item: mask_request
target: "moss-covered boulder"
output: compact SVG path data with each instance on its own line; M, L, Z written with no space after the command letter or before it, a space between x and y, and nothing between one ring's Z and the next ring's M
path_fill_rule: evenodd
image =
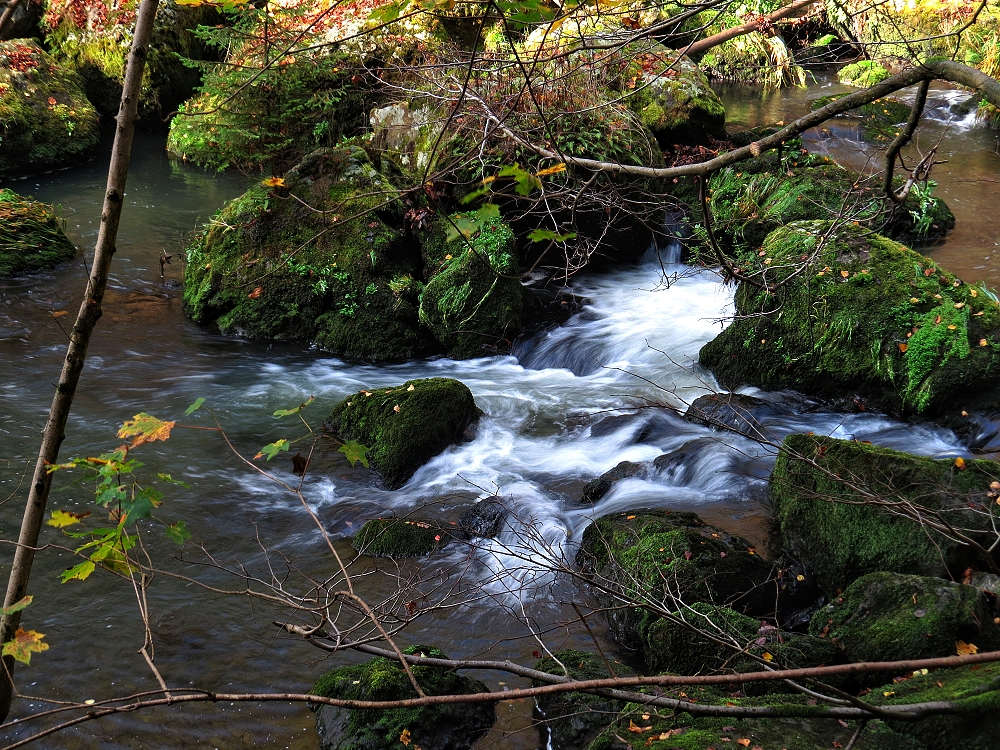
M894 511L892 505L902 503L930 519L937 515L988 547L992 536L991 509L996 505L990 485L1000 477L1000 468L995 461L969 459L957 467L955 461L916 456L867 444L796 433L783 441L770 482L772 501L784 548L803 564L819 584L832 596L863 575L879 571L959 578L967 567L988 567L973 550Z
M374 468L378 469L389 488L400 487L425 463L451 445L468 439L481 413L476 405L471 391L461 382L446 377L409 381L397 387L363 390L346 398L333 411L324 425L342 440L354 440L370 448L367 456Z
M184 300L184 311L198 323L217 323L223 332L258 338L310 342L341 355L372 360L399 360L423 354L431 348L430 338L420 328L416 309L422 265L418 242L390 223L399 212L394 207L396 189L373 168L364 151L351 145L335 149L317 149L286 175L251 187L244 195L226 204L187 249Z
M975 587L951 582L943 579L878 571L859 578L831 603L817 611L810 623L810 634L836 642L851 662L884 661L930 658L954 655L960 643L972 644L985 652L1000 648L1000 626L994 624L994 604L983 591ZM869 685L885 679L883 675L874 674L864 677Z
M838 80L842 83L863 88L867 88L881 82L891 74L879 63L867 60L862 60L843 67L838 73Z
M746 540L705 524L695 513L645 509L603 516L586 528L576 560L584 573L600 583L603 590L598 596L607 612L610 628L617 640L627 648L644 651L650 629L660 618L654 611L673 612L682 606L702 602L724 604L756 616L765 616L773 610L774 588L769 582L770 567Z
M469 238L454 230L455 237L448 242L449 229L461 226L464 217L456 214L450 222L439 221L421 237L427 283L420 298L419 319L445 348L449 356L460 359L508 352L514 339L521 330L524 292L520 282L515 238L510 226L497 217L477 222Z
M625 701L618 701L594 694L573 692L543 695L536 698L536 707L542 722L543 746L558 750L576 750L586 747L600 731L612 723L625 705ZM540 659L533 667L537 670L578 680L604 679L612 677L604 660L594 653L572 649L568 649L554 654L555 658L547 656ZM633 676L634 670L616 660L612 665L615 677ZM532 681L533 687L547 683Z
M862 396L870 406L896 413L933 415L994 402L1000 362L1000 306L994 293L981 285L969 286L925 257L893 241L853 226L818 222L797 222L770 233L760 250L769 283L783 284L775 294L743 281L735 294L736 320L700 351L700 361L729 389L748 384L772 390L792 388L817 397Z
M843 654L833 642L810 635L782 632L772 624L738 613L731 609L704 603L695 603L688 609L676 611L672 617L661 619L651 625L645 635L642 650L645 662L649 671L691 675L725 672L755 672L761 670L761 659L786 668L800 668L832 665L844 662ZM784 690L782 683L746 683L740 686L744 694L751 695Z
M399 750L402 737L425 750L467 750L492 727L496 720L495 703L462 703L385 710L341 708L314 703L321 750ZM407 675L397 662L377 656L364 664L336 668L319 678L310 692L315 695L346 700L390 701L418 697ZM486 692L489 688L484 683L443 667L414 665L410 669L425 695L448 695ZM404 653L434 658L448 658L438 648L424 646L414 646L404 649Z
M1000 664L982 664L908 675L907 679L899 680L874 689L865 699L877 705L891 705L946 701L956 703L955 713L932 716L918 722L890 722L892 728L902 735L918 739L928 750L1000 750Z
M410 518L380 518L367 521L353 538L352 544L357 551L374 557L389 557L393 558L422 556L437 551L453 540L453 532L436 521L428 519Z
M91 158L95 153L100 137L98 115L85 96L79 76L59 65L34 40L20 39L0 43L0 179L24 174L76 165Z
M0 189L0 278L49 269L61 262L73 259L76 255L76 249L64 233L62 225L51 206L22 197L8 189Z

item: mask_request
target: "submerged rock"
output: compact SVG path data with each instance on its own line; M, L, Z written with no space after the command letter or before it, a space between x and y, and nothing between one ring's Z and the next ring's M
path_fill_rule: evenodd
M592 504L598 502L612 489L613 485L626 478L646 478L650 469L644 464L627 461L622 461L611 469L585 485L582 492L581 503Z
M319 704L310 706L315 710L321 750L399 750L402 735L424 750L468 750L496 723L495 703L458 703L423 707L381 710L367 709L348 709ZM377 657L363 664L336 668L319 678L310 693L319 696L349 700L389 701L418 697L409 679L397 662L381 657ZM410 669L425 695L445 695L487 692L485 683L443 667L414 665ZM438 648L417 645L404 649L404 653L434 658L448 658Z
M32 39L18 39L0 43L0 179L46 170L73 166L89 159L95 154L99 139L99 117L83 92L80 79L75 73L62 67Z
M452 532L435 520L412 518L380 518L367 521L353 538L352 545L358 552L375 557L388 557L392 558L422 556L439 550L452 541Z
M797 222L769 234L762 249L771 284L787 281L775 295L742 281L735 295L736 320L700 352L700 361L729 389L748 384L771 390L794 388L811 396L834 397L861 395L871 406L896 413L934 415L996 402L1000 354L1000 303L987 287L966 284L925 257L893 241L852 226L818 222Z
M56 216L51 206L22 197L8 189L0 189L0 278L49 269L60 263L76 257L76 249L64 233L61 222Z
M937 513L988 547L993 534L990 508L995 507L997 463L985 460L966 460L960 468L953 459L937 460L861 443L796 433L787 437L782 445L770 483L775 516L781 532L783 546L811 572L811 576L831 597L864 574L880 571L959 578L967 567L986 567L973 550L878 503L912 503L930 518Z
M459 529L473 538L492 538L497 536L503 528L509 514L507 509L499 500L491 499L477 502L474 506L462 514L458 522Z
M345 441L354 440L369 448L368 457L372 466L378 470L389 488L399 488L425 463L451 445L468 439L481 414L469 389L461 381L445 378L430 378L410 381L396 387L363 390L343 400L326 420L325 427Z

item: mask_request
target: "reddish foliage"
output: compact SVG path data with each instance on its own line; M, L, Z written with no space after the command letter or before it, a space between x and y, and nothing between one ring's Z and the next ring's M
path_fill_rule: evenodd
M0 56L0 64L13 71L20 72L26 72L37 68L39 62L32 47L16 42L11 42L8 51L2 56Z

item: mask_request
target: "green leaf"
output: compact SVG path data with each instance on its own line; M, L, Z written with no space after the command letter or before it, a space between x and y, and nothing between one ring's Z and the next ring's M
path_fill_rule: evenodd
M199 397L188 407L184 413L185 416L189 416L200 408L205 402L205 398Z
M409 4L408 0L402 0L399 2L391 3L374 9L369 15L369 19L383 24L390 23L398 19L406 9Z
M576 233L559 234L551 230L539 229L535 229L527 235L527 238L533 242L542 242L546 241L565 242L576 237Z
M74 525L81 522L79 517L71 513L60 510L53 510L50 518L45 524L57 528L62 528Z
M14 635L14 639L3 644L2 651L2 656L11 656L18 661L30 665L31 654L48 650L49 646L41 640L45 635L34 631L28 631L18 628Z
M65 583L71 580L75 579L83 581L95 570L96 566L94 562L87 560L64 571L61 575L61 582Z
M284 409L278 410L273 413L274 416L280 418L298 413L315 400L315 396L310 396L308 400L296 407L291 409Z
M502 167L498 173L498 178L507 177L513 178L515 182L515 191L518 195L525 196L529 195L534 189L541 189L542 184L539 178L529 171L525 170L517 164Z
M123 504L123 510L129 522L135 521L140 518L149 518L153 509L161 505L163 496L155 487L145 487L135 491L132 500Z
M8 607L0 609L0 614L9 615L22 610L28 606L33 600L33 596L29 595Z
M182 481L173 479L171 475L166 473L157 473L156 476L161 480L170 483L178 485L186 489L190 487L190 485Z
M183 545L186 540L192 535L186 528L186 523L183 521L177 521L177 522L165 528L166 537L171 541L179 545Z
M369 468L369 462L365 454L371 449L353 440L346 441L338 451L344 453L347 458L351 463L353 468L359 460L365 468Z
M267 456L267 461L269 461L281 452L289 450L290 442L286 439L281 439L265 446L254 456L255 459L263 456Z
M454 216L446 231L446 241L450 242L462 237L467 239L473 236L487 220L500 218L499 206L491 203L486 203L473 213Z

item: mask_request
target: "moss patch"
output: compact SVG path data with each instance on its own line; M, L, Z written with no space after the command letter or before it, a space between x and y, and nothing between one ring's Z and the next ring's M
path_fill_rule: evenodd
M369 447L368 457L372 465L379 470L388 486L394 488L401 486L425 463L451 445L461 441L481 415L470 390L459 381L446 378L432 378L421 380L408 381L400 386L359 392L345 399L335 408L326 422L326 426L343 440L355 440Z
M728 388L749 384L773 390L793 388L818 396L862 395L875 407L895 412L932 414L993 399L1000 362L1000 307L992 290L967 285L931 260L888 239L852 226L831 227L829 222L797 222L768 234L761 251L769 282L780 282L805 264L805 270L774 294L741 282L735 297L736 311L739 318L700 351L700 359Z
M805 565L816 581L833 597L860 576L878 571L943 576L960 576L967 566L984 567L971 550L883 508L862 504L863 493L892 502L910 502L942 515L958 527L984 530L984 541L989 530L990 484L1000 476L1000 467L993 461L968 459L962 472L952 460L937 460L856 442L801 434L788 436L781 447L769 487L784 547Z
M838 72L838 80L842 83L863 88L872 86L886 79L890 74L881 64L871 61L863 60L847 65Z
M33 40L0 41L0 179L50 169L73 166L94 156L100 137L98 116L84 94L78 75L60 66Z
M353 539L352 544L357 551L375 557L409 557L425 555L443 548L452 538L449 530L436 521L410 518L381 518L367 521Z
M0 278L6 278L20 274L49 269L62 262L76 258L76 249L64 233L61 222L56 216L51 206L22 197L8 189L0 189Z

